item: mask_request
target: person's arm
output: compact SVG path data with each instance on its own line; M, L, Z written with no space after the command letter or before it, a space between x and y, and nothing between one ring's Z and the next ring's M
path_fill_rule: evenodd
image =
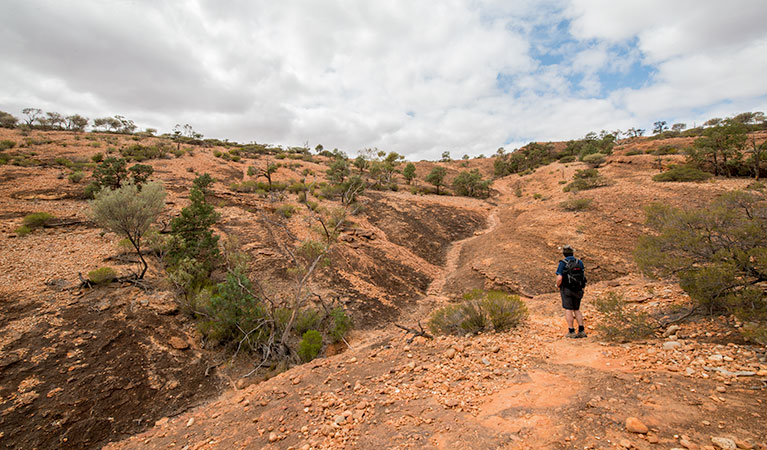
M560 289L563 279L562 275L557 275L556 282L556 287Z

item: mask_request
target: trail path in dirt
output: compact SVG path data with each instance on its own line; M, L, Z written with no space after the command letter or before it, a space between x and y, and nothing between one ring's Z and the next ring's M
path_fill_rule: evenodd
M106 448L148 448L227 449L236 448L299 449L410 449L526 449L701 448L717 437L764 447L767 437L764 424L767 376L763 349L731 343L725 346L690 328L679 330L673 338L621 345L598 342L591 328L599 319L590 305L595 296L614 290L627 293L658 292L648 297L658 304L675 301L681 295L677 287L630 276L590 284L583 308L591 336L584 339L564 339L565 326L557 292L542 293L525 300L531 314L525 324L510 332L406 341L407 335L393 326L353 335L349 352L298 366L265 382L227 393L213 403L172 418L161 419L153 429ZM506 249L515 233L513 227L525 225L517 216L531 202L518 199L510 179L498 180L496 206L489 214L486 229L451 245L442 271L436 276L418 306L403 313L399 321L411 325L427 318L431 310L452 298L445 286L461 271L482 269L489 248ZM625 425L628 417L635 417L649 428L646 433L631 433ZM540 273L541 266L521 258L520 264ZM553 283L553 273L543 273L546 283ZM546 259L546 255L529 252L530 258ZM753 373L748 376L727 375L738 371Z

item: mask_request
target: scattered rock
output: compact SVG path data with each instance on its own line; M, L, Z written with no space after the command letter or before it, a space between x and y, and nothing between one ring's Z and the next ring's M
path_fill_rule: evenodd
M649 430L647 426L641 421L635 417L627 417L625 424L626 428L629 432L641 434L646 434Z
M664 350L670 350L681 347L682 345L680 342L676 341L668 341L663 343L663 346L662 346Z
M619 445L623 448L629 449L632 447L632 443L628 440L626 439L622 439L619 443Z
M335 416L333 422L337 425L342 425L346 422L346 418L344 415L340 415L340 414Z
M444 403L446 407L452 408L457 406L461 403L455 398L447 398Z
M671 325L664 331L663 336L666 337L676 334L680 329L680 325Z
M455 349L454 348L450 348L445 352L445 356L449 359L453 359L456 355L457 353Z
M169 339L169 344L175 349L180 350L184 350L188 348L189 348L189 343L185 340L181 338L174 336Z
M190 427L194 424L195 420L194 418L191 418L187 421L186 426L186 427Z
M714 447L724 450L736 450L737 446L734 440L728 438L722 437L712 437L711 439Z
M277 434L273 432L271 433L270 433L268 438L269 442L274 442L278 440L279 438Z

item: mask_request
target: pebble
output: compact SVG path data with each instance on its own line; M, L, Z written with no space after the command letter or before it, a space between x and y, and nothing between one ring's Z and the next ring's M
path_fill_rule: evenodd
M268 438L269 442L274 442L278 440L279 438L277 434L273 432L271 433L270 433Z
M184 350L188 348L189 348L189 343L185 340L181 338L177 337L174 336L169 339L169 344L175 349L180 350Z
M647 426L636 417L627 417L625 424L626 428L629 432L642 434L646 434L649 430Z
M190 427L194 424L195 420L194 418L190 418L186 424L186 427Z
M347 418L342 415L336 415L334 418L334 423L337 425L341 425L345 423Z
M670 350L681 347L682 345L680 342L676 341L668 341L663 343L663 346L662 346L664 350Z
M445 352L445 356L449 359L453 359L456 356L457 352L454 348L450 348Z

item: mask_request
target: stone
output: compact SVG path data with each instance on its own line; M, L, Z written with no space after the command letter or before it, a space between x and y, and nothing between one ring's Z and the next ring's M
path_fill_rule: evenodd
M736 450L737 446L734 440L728 438L722 437L712 437L711 439L714 446L716 448L724 450Z
M346 421L346 417L345 417L342 415L336 415L333 420L334 424L339 425L339 426L344 424Z
M195 420L194 418L190 418L186 424L186 427L190 427L194 424Z
M738 438L734 439L736 446L740 449L750 450L754 449L754 445L747 441Z
M675 334L680 330L680 326L678 325L672 325L667 328L663 334L664 338Z
M680 342L676 341L667 341L663 343L662 348L665 350L670 350L681 347L682 345Z
M355 357L353 357L348 360L347 361L348 364L353 364L357 362L357 358Z
M489 350L493 353L498 353L500 351L501 347L497 345L495 345Z
M181 338L175 336L170 338L168 342L174 349L180 350L184 350L188 348L189 348L189 343L185 340Z
M457 406L461 403L455 398L447 398L444 403L446 407L452 408Z
M691 442L687 439L682 438L680 442L680 445L686 449L691 450L699 450L699 446L696 444Z
M621 441L620 439L619 445L623 448L629 449L632 447L632 443L628 440L626 439L622 439Z
M649 430L647 426L641 421L635 417L627 417L625 424L626 428L629 432L641 434L646 434Z
M271 433L270 433L268 438L269 442L274 442L278 440L279 438L277 434L273 432Z
M454 348L450 348L445 352L445 356L449 359L453 359L456 356L457 352Z

